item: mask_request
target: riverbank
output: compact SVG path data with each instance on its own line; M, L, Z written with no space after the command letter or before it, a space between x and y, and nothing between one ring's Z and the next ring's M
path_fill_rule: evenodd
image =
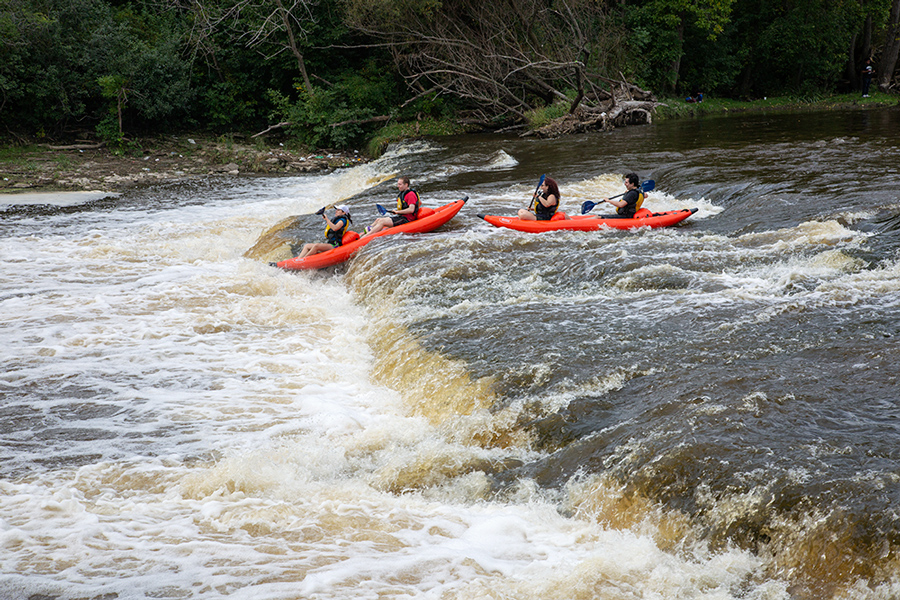
M268 174L279 175L325 171L352 166L368 160L365 154L357 151L312 153L291 149L280 143L267 143L237 136L208 136L185 134L147 138L135 141L128 152L116 152L104 146L83 142L66 145L41 144L0 148L0 193L35 191L120 191L134 186L211 175ZM679 98L665 100L655 109L653 118L657 120L689 118L713 114L795 110L863 110L899 105L900 96L875 93L867 99L855 93L806 100L784 97L745 101L708 97L701 103L688 103ZM435 125L422 129L397 123L373 139L382 145L406 137L458 132L456 127Z
M129 151L117 152L105 146L85 142L62 145L45 144L0 148L0 193L35 191L119 191L138 185L213 175L263 174L278 175L325 171L352 166L368 160L358 152L304 152L290 149L280 144L248 143L225 137L216 138L188 134L154 137L135 141Z
M900 105L900 96L874 92L868 97L864 98L858 93L844 94L806 99L791 97L775 97L746 101L706 96L701 103L686 103L685 98L670 98L661 101L654 114L655 119L660 120L694 117L713 114L797 110L848 110L881 108Z

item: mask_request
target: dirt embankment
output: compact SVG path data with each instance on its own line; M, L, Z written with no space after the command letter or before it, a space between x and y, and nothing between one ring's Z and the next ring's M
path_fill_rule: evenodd
M65 145L42 144L21 148L0 149L0 192L82 190L118 191L137 185L211 175L268 174L294 174L329 170L351 166L367 161L365 157L355 152L336 153L332 152L306 153L290 150L280 145L268 147L188 136L169 136L161 139L143 140L129 151L117 153L96 144L76 143Z

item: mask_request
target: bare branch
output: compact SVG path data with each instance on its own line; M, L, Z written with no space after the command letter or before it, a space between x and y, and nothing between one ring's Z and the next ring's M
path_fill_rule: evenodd
M400 108L404 108L411 103L415 101L421 97L433 92L438 89L437 85L423 91L411 98L407 100L402 104L401 104Z
M285 121L269 127L265 130L261 132L255 134L250 137L252 138L258 137L268 133L271 131L292 125L294 123L287 121Z
M365 119L359 119L347 120L337 123L333 123L328 126L332 127L337 127L350 124L364 124L369 123L386 121L391 119L393 115L384 115Z
M479 106L489 121L509 114L523 121L533 108L561 100L567 102L572 113L581 106L595 107L612 99L613 95L599 87L586 72L612 73L622 54L617 45L623 37L617 22L606 18L607 3L592 0L447 0L421 14L408 5L404 8L390 2L398 12L378 12L365 0L347 0L358 8L354 28L385 40L409 86L419 93L423 87L436 89ZM639 88L615 79L609 84L613 90L640 98Z

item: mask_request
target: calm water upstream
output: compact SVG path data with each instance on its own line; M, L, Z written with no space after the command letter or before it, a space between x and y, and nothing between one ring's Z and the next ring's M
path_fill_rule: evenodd
M728 599L896 599L900 593L900 109L870 111L730 116L658 124L553 141L479 135L420 141L393 148L378 161L326 175L189 181L101 197L0 198L0 599L381 599L396 598L529 600ZM342 199L352 206L357 231L377 216L373 204L392 201L396 175L406 173L431 207L468 195L469 203L451 223L430 235L380 237L344 266L316 273L283 271L267 266L299 243L321 239L323 222L309 212ZM696 214L674 229L530 234L491 228L477 214L511 214L527 202L542 172L559 180L565 210L623 191L621 176L630 170L657 182L645 205L655 211L697 206Z

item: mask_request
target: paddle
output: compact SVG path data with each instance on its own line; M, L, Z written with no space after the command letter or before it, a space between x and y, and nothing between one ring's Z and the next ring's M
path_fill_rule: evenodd
M532 202L534 202L534 198L537 194L545 180L546 176L546 174L542 174L536 188L532 198Z
M645 193L651 191L655 188L655 180L647 180L642 183L640 187L641 191ZM599 203L590 201L585 201L582 205L581 214L585 214L591 211ZM627 192L608 198L612 199L618 198L624 196Z
M383 206L379 204L375 204L377 210L380 215L384 215L388 213L389 211Z

